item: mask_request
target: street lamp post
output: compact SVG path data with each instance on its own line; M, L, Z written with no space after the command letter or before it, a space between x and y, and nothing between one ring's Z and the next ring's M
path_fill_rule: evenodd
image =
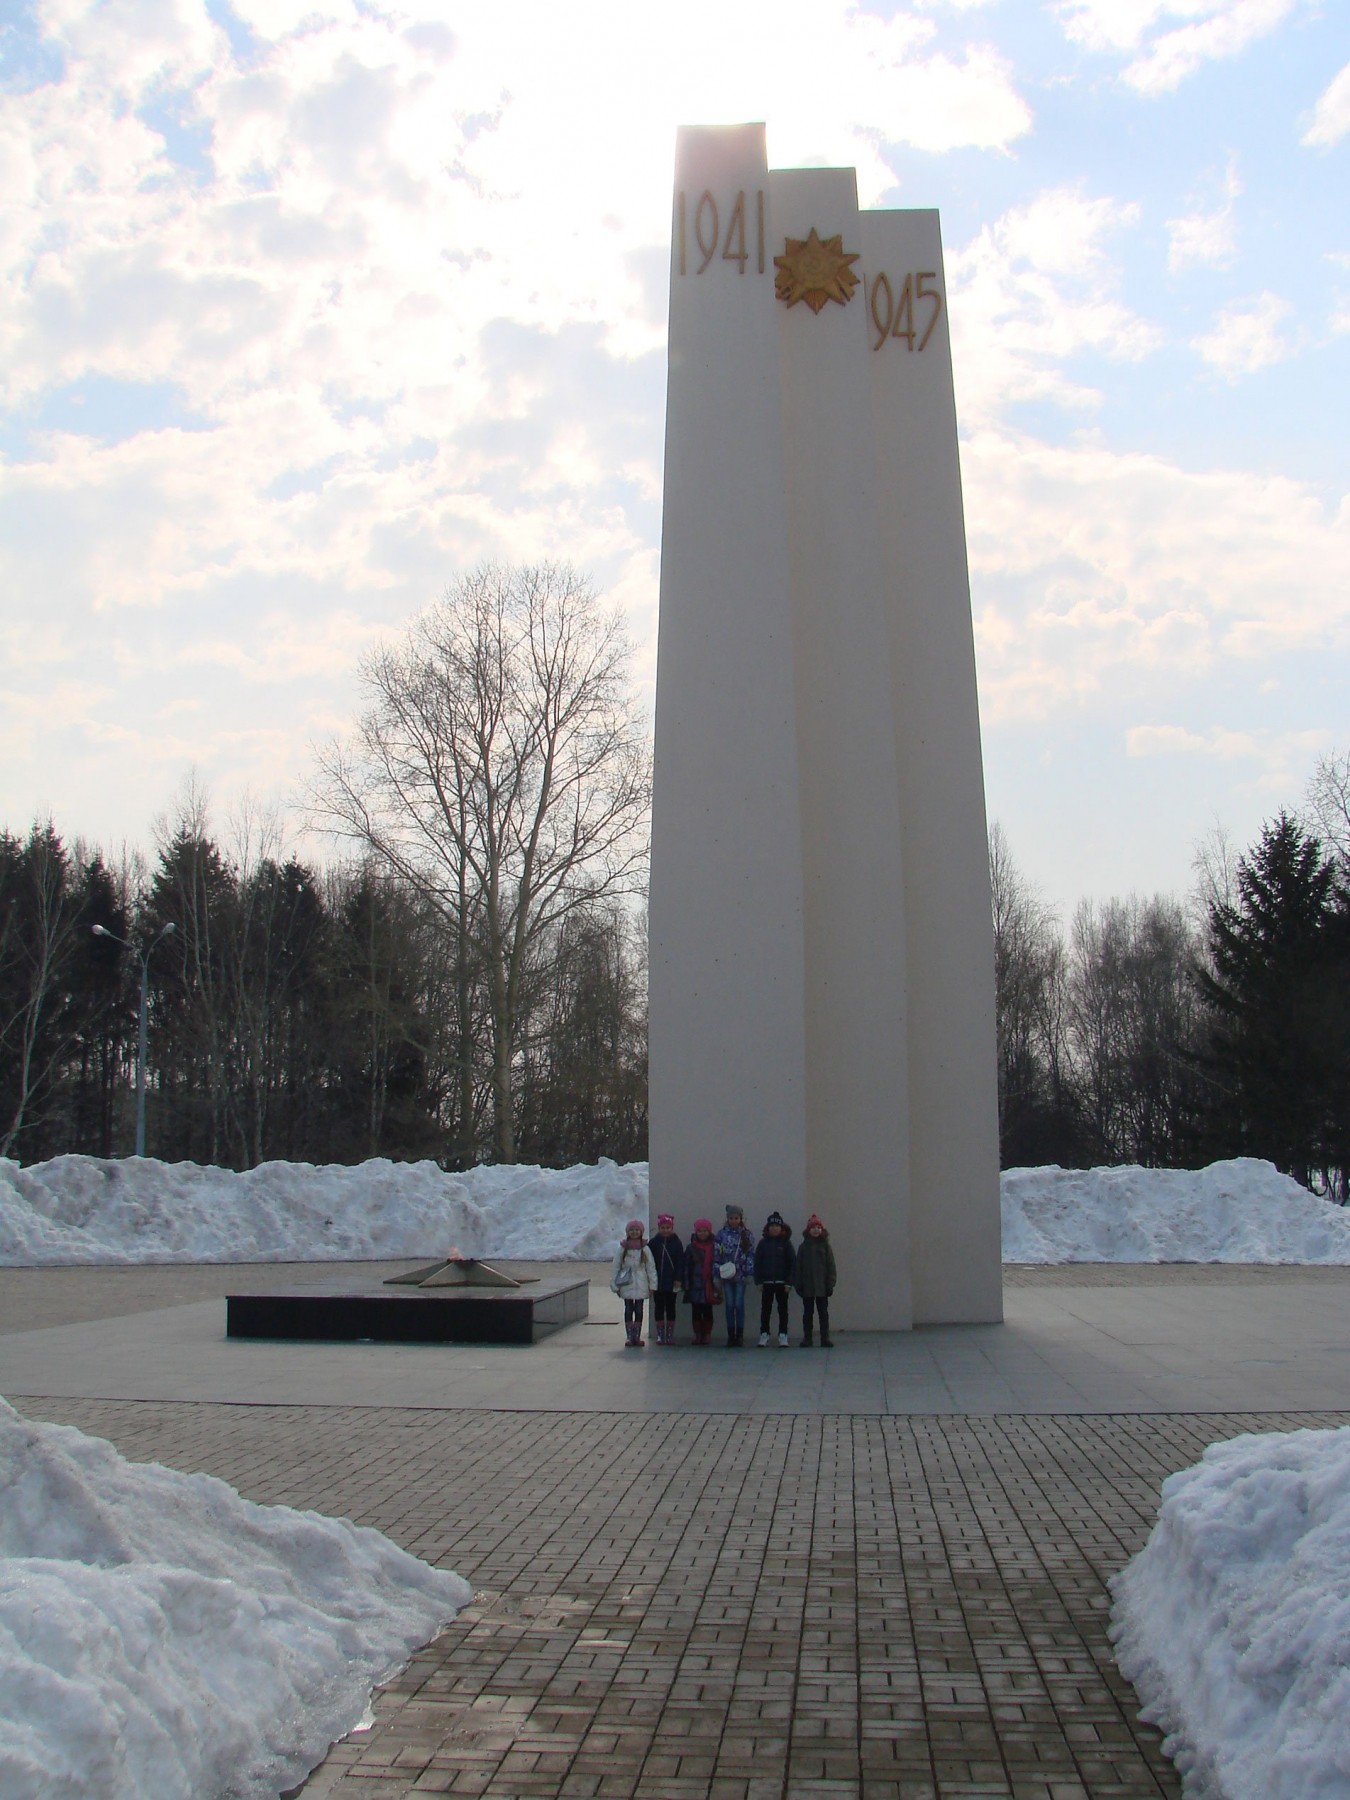
M150 956L156 946L176 929L175 922L169 921L143 951L137 951L135 947L98 924L91 926L94 936L106 938L139 955L141 966L139 998L138 1041L136 1081L136 1157L143 1158L145 1154L146 1074L147 1050L148 994L148 969Z

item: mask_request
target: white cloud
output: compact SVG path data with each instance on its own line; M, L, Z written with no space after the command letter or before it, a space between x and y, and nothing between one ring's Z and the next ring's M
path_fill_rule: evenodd
M1267 291L1252 299L1236 302L1220 311L1212 331L1194 339L1193 346L1215 371L1231 382L1283 360L1291 353L1291 346L1279 328L1292 311L1290 303Z
M1208 62L1235 56L1278 27L1292 11L1297 0L1061 0L1059 11L1067 36L1092 51L1124 53L1132 58L1121 74L1123 80L1141 94L1154 95L1171 91Z
M1199 732L1180 725L1138 725L1125 729L1126 758L1137 761L1165 758L1201 758L1213 764L1228 765L1232 771L1228 779L1235 793L1262 796L1284 803L1304 785L1317 756L1334 746L1334 732L1323 726L1290 730L1259 726L1239 729L1214 724Z
M1190 472L1158 457L1116 454L1102 447L1053 447L990 429L963 443L962 460L984 717L991 723L1072 715L1110 699L1124 703L1170 691L1190 694L1220 673L1304 650L1344 653L1350 646L1350 503L1331 513L1315 490L1288 479L1230 471Z
M1169 238L1168 267L1170 272L1179 273L1190 267L1225 267L1233 261L1236 248L1233 209L1225 207L1211 213L1185 215L1166 221Z
M948 252L947 265L960 413L968 427L993 418L1011 403L1044 399L1070 410L1091 410L1100 396L1065 373L1064 361L1086 350L1129 362L1145 356L1159 341L1156 329L1129 309L1119 297L1120 270L1106 249L1112 238L1137 224L1138 208L1106 197L1089 197L1075 189L1050 189L983 229L970 244Z
M1207 747L1206 737L1184 727L1174 726L1137 726L1126 730L1126 754L1135 759L1162 755L1204 752Z
M546 0L408 0L394 13L340 0L235 0L254 47L240 58L197 0L47 0L40 16L62 49L63 77L5 97L0 136L0 399L30 443L0 462L0 590L43 596L43 628L10 633L7 678L35 721L53 681L70 697L46 736L6 762L5 792L23 795L58 765L95 812L161 780L164 763L190 755L227 800L232 782L303 769L306 739L352 705L351 668L372 632L390 629L479 557L569 556L621 598L642 637L641 677L649 682L656 585L669 186L676 124L692 118L771 118L774 161L856 163L865 203L895 188L886 146L1008 148L1032 123L1007 62L969 31L949 49L932 19L903 11L888 19L827 0L784 18L772 0L691 0L655 49L650 20L624 0L589 0L583 18ZM97 377L166 391L200 429L142 429L118 442L35 425L47 396ZM186 158L154 124L168 95L196 145Z
M1311 121L1301 140L1305 146L1328 148L1337 143L1350 132L1350 62L1334 78L1317 101Z
M933 153L966 146L999 155L1000 192L1026 193L1031 175L1007 158L1033 124L1015 69L982 39L987 15L952 0L938 32L936 6L882 17L830 0L784 10L769 0L693 0L659 30L628 0L589 0L582 13L537 1L402 0L399 11L308 0L235 0L258 48L238 61L198 0L43 0L64 45L65 79L6 97L0 125L0 374L20 433L55 389L102 375L170 388L203 430L146 429L118 443L46 428L0 470L0 591L42 599L0 636L7 720L0 807L20 823L54 781L85 810L71 828L135 836L192 760L225 806L242 784L267 793L307 766L307 743L351 719L358 654L479 556L567 555L592 571L633 620L644 683L653 678L669 178L678 121L768 117L773 161L856 164L864 204L895 195L898 144ZM986 708L992 718L1082 717L1118 689L1144 691L1345 631L1346 531L1306 489L1012 437L1003 415L1022 400L1090 411L1101 358L1135 363L1160 336L1127 302L1124 274L1141 213L1130 202L1069 185L1025 198L948 257L970 525ZM1200 49L1215 56L1254 15L1215 0L1106 0L1069 9L1079 40L1142 68L1189 26L1222 23ZM1183 263L1224 254L1224 197L1202 192L1175 209L1174 251ZM166 87L202 143L197 166L180 166L151 121Z
M1202 754L1226 761L1263 758L1268 754L1268 734L1212 727L1200 734L1180 726L1137 726L1128 729L1126 735L1127 756L1138 758L1176 754Z
M1167 220L1169 239L1168 268L1171 273L1180 273L1191 267L1223 267L1231 264L1236 252L1236 224L1234 203L1243 190L1234 163L1230 161L1224 185L1225 203L1216 209L1195 212Z
M1014 86L1011 66L995 50L977 45L959 63L939 54L922 62L910 61L893 70L888 116L896 121L880 128L888 140L904 142L934 154L965 146L1003 151L1032 128L1032 112Z

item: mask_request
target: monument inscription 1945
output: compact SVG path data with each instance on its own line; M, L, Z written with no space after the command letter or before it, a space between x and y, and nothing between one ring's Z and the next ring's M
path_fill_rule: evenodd
M853 170L767 170L762 124L680 131L673 210L669 365L650 922L650 1146L652 1207L687 1219L734 1198L754 1217L779 1207L799 1229L811 1209L828 1220L841 1268L840 1321L865 1330L1001 1318L1001 1267L990 900L972 632L940 237L935 211L860 211Z

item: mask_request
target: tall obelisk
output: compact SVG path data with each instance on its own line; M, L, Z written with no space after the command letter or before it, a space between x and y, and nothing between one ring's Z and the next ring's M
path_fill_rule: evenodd
M776 1206L800 1229L809 1210L826 1217L841 1272L839 1322L865 1330L1001 1316L991 934L975 678L940 248L934 214L860 214L851 170L767 171L761 125L680 132L672 236L670 343L651 895L651 1204L688 1223L737 1199L756 1226Z

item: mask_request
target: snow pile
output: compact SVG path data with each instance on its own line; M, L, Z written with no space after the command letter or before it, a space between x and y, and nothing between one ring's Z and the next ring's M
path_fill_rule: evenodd
M9 1800L146 1800L201 1800L226 1793L238 1800L269 1800L299 1781L366 1712L371 1686L394 1672L467 1602L471 1590L457 1574L432 1569L372 1530L312 1513L251 1504L220 1480L125 1461L111 1445L68 1428L28 1423L0 1400L0 1792Z
M565 1170L493 1165L449 1175L433 1164L372 1161L353 1167L272 1162L243 1173L192 1164L66 1156L25 1168L0 1159L0 1266L158 1262L345 1261L441 1257L452 1247L471 1255L534 1260L608 1260L628 1218L648 1215L647 1164L578 1166ZM1001 1177L1004 1260L1028 1263L1129 1262L1350 1263L1350 1212L1317 1198L1266 1163L1246 1158L1188 1172L1122 1167L1084 1171L1053 1168L1009 1170Z
M1158 1170L1129 1166L1076 1171L1053 1167L1005 1171L1002 1178L1003 1260L1032 1264L1190 1262L1350 1264L1350 1211L1322 1200L1264 1161L1237 1158L1197 1170Z
M449 1175L431 1162L396 1163L381 1159L354 1166L270 1162L243 1173L186 1163L65 1156L24 1168L0 1159L0 1265L336 1261L443 1257L453 1246L469 1255L546 1260L608 1260L628 1218L647 1212L646 1164L581 1166L566 1170L494 1165Z
M1166 1480L1159 1518L1146 1547L1113 1582L1113 1636L1120 1666L1145 1703L1143 1716L1169 1733L1164 1746L1183 1774L1186 1795L1231 1800L1342 1800L1350 1791L1350 1428L1242 1437L1208 1448L1201 1463Z

